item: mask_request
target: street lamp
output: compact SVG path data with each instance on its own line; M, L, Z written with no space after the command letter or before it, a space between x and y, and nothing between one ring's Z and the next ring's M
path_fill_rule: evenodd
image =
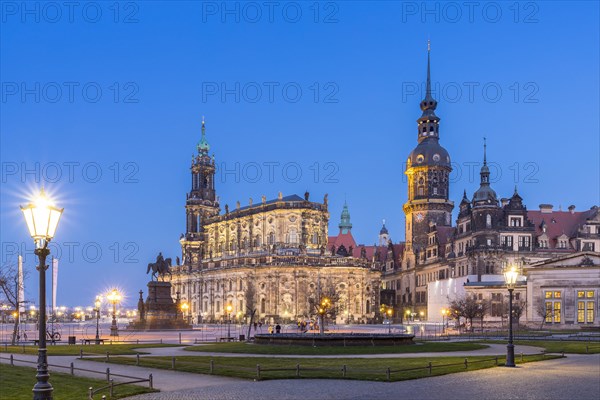
M513 293L519 273L518 266L516 263L510 264L512 265L505 264L503 271L505 281L509 294L509 335L507 349L507 354L505 366L508 367L515 367L514 354L513 336L512 313L513 297Z
M188 322L189 324L189 316L188 312L189 308L189 304L187 302L183 302L181 306L182 312L183 315Z
M318 310L319 318L319 332L320 334L324 334L324 318L327 312L327 311L331 306L331 302L329 298L325 297L324 296L321 300Z
M231 339L231 319L230 314L233 308L231 304L228 304L226 307L228 323L228 336L227 334L228 339L226 340L230 341Z
M445 332L445 320L447 313L448 315L448 311L447 309L443 309L441 310L442 316L442 336Z
M45 272L48 267L46 264L46 259L50 252L47 245L54 236L61 216L64 209L55 207L47 196L42 188L37 198L31 203L24 207L20 207L24 215L29 232L35 243L35 249L34 253L38 256L39 262L37 269L39 272L39 320L38 329L39 333L38 360L36 377L37 381L33 388L34 400L47 399L52 399L53 388L49 381L49 375L47 365L46 332L46 279Z
M117 337L119 336L116 318L116 308L117 304L121 301L122 296L121 295L117 290L118 289L113 289L107 296L108 301L113 305L112 322L110 330L111 330L110 336L114 336Z
M101 300L100 296L97 296L95 302L95 306L94 310L96 313L96 331L95 342L98 346L100 344L99 329L100 310L101 304Z

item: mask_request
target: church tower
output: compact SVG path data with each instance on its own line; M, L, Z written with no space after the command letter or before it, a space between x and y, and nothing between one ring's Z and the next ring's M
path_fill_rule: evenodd
M350 215L348 207L346 202L345 201L341 215L340 222L338 226L340 230L340 234L346 234L350 232L352 228L352 224L350 221Z
M439 123L440 119L435 113L437 102L431 95L430 64L430 46L428 42L426 90L425 98L419 103L423 115L417 120L418 130L417 145L407 159L405 172L408 182L408 201L404 204L406 241L405 261L408 267L418 264L421 254L427 245L428 233L431 225L442 226L450 226L453 202L449 200L449 175L452 170L448 152L439 143Z
M199 267L206 241L205 234L203 228L205 219L218 215L219 211L219 205L214 183L215 171L215 163L214 156L211 158L208 154L210 147L206 139L206 131L204 118L202 119L201 138L197 146L197 154L193 155L190 168L191 172L191 190L186 196L186 234L181 237L180 241L182 248L183 260L182 264L191 267Z

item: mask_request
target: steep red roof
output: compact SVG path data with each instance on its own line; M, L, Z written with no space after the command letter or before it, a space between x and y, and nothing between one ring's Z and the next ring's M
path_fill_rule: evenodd
M340 234L336 236L329 236L328 241L327 250L331 250L331 246L335 246L336 250L342 245L349 251L351 246L353 249L353 255L359 257L360 253L357 254L356 251L357 246L355 241L350 230L349 232L344 234L340 232Z
M538 236L543 234L543 223L545 223L546 233L549 239L551 248L555 247L557 238L564 234L571 238L575 237L580 226L589 218L593 216L596 210L591 209L583 212L557 211L548 212L536 211L528 211L527 214L529 220L535 225L536 233Z

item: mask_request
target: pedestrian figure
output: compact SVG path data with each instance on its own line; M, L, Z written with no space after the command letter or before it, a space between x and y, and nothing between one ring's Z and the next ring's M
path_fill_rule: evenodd
M281 332L281 327L278 323L275 328L276 332L276 334L280 334Z
M273 334L273 327L274 326L270 325L268 327L268 332L269 334Z

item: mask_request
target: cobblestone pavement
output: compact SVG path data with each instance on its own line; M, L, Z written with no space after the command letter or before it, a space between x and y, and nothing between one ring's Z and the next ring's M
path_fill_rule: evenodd
M515 399L542 400L560 400L564 399L593 400L600 398L600 355L570 355L566 358L525 364L516 368L501 367L429 378L391 383L341 380L291 380L230 382L222 385L192 389L135 396L130 400L266 400L270 399L283 400L357 400L409 398L413 399L440 400L488 399L493 400Z

